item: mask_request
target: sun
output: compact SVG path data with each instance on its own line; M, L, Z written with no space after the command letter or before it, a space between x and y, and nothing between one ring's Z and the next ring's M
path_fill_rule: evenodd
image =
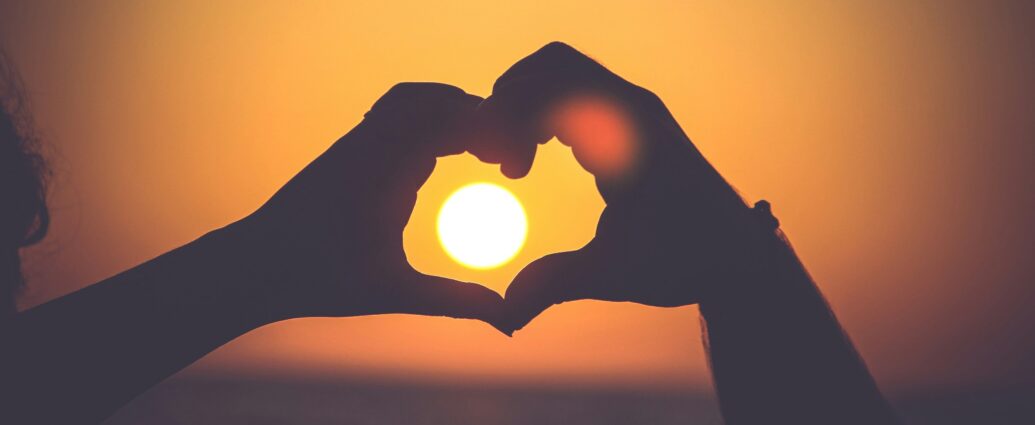
M442 205L437 217L437 231L440 244L448 255L460 264L473 269L489 269L501 266L514 258L523 246L527 236L527 218L521 203L510 191L498 185L484 182L479 182L466 185L453 192Z

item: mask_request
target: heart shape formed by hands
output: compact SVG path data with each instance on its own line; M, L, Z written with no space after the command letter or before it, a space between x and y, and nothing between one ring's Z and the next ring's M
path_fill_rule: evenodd
M579 163L594 176L600 193L607 205L601 216L595 238L580 250L548 255L526 266L508 287L505 297L505 318L501 330L518 330L551 305L581 299L634 302L656 306L690 305L729 288L726 282L735 281L743 240L761 234L748 206L698 151L656 95L625 80L565 43L551 43L513 65L495 83L492 94L479 105L476 115L481 142L469 145L468 150L484 162L500 163L502 174L514 179L528 174L538 146L554 137L570 147Z
M290 181L260 209L234 226L232 231L261 263L271 265L260 278L271 318L409 313L480 319L510 335L552 304L579 299L629 301L658 306L686 305L736 287L723 284L745 268L737 263L745 239L759 234L749 208L694 147L658 97L626 81L564 43L551 43L512 66L497 81L490 96L484 99L448 85L431 83L402 83L392 88L374 104L363 121ZM439 157L468 151L484 162L500 164L502 174L515 179L528 174L538 146L555 136L571 148L577 161L592 174L606 206L600 217L595 237L580 250L548 255L528 265L514 279L503 298L484 286L418 273L407 260L402 243L403 231L415 205L418 190L428 179Z

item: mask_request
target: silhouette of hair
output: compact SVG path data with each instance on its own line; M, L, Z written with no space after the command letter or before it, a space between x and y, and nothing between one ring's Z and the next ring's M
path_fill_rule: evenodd
M50 219L46 201L46 184L49 173L43 158L39 153L39 141L34 132L32 121L20 76L6 54L0 49L0 133L0 323L9 319L16 311L16 298L24 283L21 265L20 249L40 241L48 230Z

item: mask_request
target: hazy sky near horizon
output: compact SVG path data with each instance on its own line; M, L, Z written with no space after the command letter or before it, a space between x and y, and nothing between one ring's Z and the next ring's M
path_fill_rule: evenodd
M38 127L54 166L53 234L30 252L25 308L90 284L153 257L252 212L282 184L359 121L374 100L397 81L440 81L483 96L507 66L553 39L567 42L661 97L706 157L750 200L770 199L783 227L880 382L892 391L935 386L961 387L1035 381L1035 261L1035 115L1033 6L1024 2L701 2L667 1L441 2L161 2L0 1L0 38L25 77ZM695 308L663 309L582 301L553 308L510 340L481 323L405 316L296 320L263 328L229 344L191 368L190 373L350 374L356 372L433 378L632 382L703 386L709 384ZM530 177L512 182L467 155L443 159L419 199L404 241L412 263L421 271L481 282L501 291L523 265L546 253L577 248L591 239L602 204L589 177L562 146L554 142L541 149ZM463 270L442 253L431 236L434 211L449 191L475 179L503 183L524 201L529 214L529 243L512 264L489 272Z

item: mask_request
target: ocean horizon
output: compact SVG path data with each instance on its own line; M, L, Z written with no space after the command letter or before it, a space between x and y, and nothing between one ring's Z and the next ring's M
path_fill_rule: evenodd
M106 421L104 425L246 425L275 425L284 424L317 425L344 424L371 425L500 425L553 424L578 425L645 424L718 425L722 423L716 400L711 392L689 389L667 388L649 389L612 386L572 386L549 384L474 384L411 382L394 379L347 378L305 379L176 376L149 390ZM889 397L906 424L912 425L947 424L1019 425L1035 423L1035 388L917 394Z

